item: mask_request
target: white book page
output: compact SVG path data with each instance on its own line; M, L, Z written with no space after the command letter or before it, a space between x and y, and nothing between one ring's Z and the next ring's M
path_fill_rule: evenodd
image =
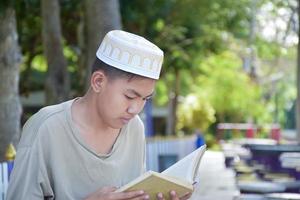
M177 162L173 165L168 168L161 173L166 175L174 177L185 180L191 183L193 183L195 180L199 167L200 162L203 155L206 149L206 145L203 145L182 159Z

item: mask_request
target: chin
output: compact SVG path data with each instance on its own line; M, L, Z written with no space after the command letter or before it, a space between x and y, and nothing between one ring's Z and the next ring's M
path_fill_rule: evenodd
M109 127L113 128L114 129L121 129L122 128L129 123L130 120L124 120L120 119L122 120L117 120L110 123L109 122Z
M113 127L115 129L120 129L124 127L124 125L122 125Z
M110 125L111 128L116 129L120 129L124 127L124 125L127 125L121 122L118 123L115 123Z

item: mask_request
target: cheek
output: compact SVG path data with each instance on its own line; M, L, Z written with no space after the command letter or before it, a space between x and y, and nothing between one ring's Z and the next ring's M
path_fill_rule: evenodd
M126 111L126 110L129 105L127 99L125 99L124 95L113 95L113 98L109 99L108 98L108 102L110 106L106 108L111 112L118 112L118 113Z
M118 114L122 113L126 111L129 105L129 103L125 96L124 95L123 91L118 88L110 87L108 88L106 88L106 89L102 94L103 99L106 99L103 101L104 105L103 104L105 111L106 109L107 114Z

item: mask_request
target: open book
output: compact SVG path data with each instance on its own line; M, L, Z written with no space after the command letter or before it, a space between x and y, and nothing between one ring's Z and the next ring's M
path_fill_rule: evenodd
M174 189L179 197L193 191L193 184L198 181L196 180L200 162L203 155L206 149L206 145L204 145L194 151L171 166L164 171L160 173L152 171L149 171L143 174L134 180L123 186L116 191L119 192L124 191L139 190L143 190L150 195L150 200L154 200L159 192L163 193L165 199L168 200L169 198L169 192Z

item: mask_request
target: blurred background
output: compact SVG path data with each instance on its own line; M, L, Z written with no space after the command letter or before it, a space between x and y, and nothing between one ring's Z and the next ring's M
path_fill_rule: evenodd
M300 132L300 100L299 96L300 64L299 58L300 48L298 41L299 31L299 2L294 0L126 0L1 0L0 5L0 161L14 160L14 150L20 138L21 128L28 118L43 107L83 95L87 88L89 76L97 47L106 33L113 29L121 29L141 35L153 42L163 49L165 56L161 78L157 83L155 97L147 103L141 116L145 123L148 146L148 168L161 171L194 149L204 144L211 150L222 152L226 167L236 167L244 157L247 165L253 167L255 145L271 145L266 149L282 149L275 159L279 162L281 153L299 152ZM300 178L293 174L294 182ZM284 149L291 144L294 149ZM255 164L263 165L256 159Z

